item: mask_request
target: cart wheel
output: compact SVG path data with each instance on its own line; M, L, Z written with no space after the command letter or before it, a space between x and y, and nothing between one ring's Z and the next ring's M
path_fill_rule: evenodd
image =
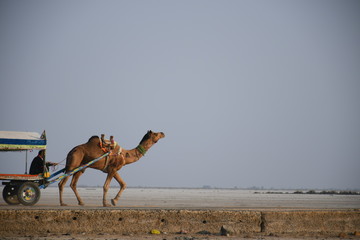
M14 185L6 185L3 190L3 198L6 203L10 205L16 205L20 204L17 194L18 186Z
M30 182L26 182L22 184L21 184L19 188L18 189L17 196L20 203L27 206L31 206L35 204L39 201L40 197L40 190L37 184Z

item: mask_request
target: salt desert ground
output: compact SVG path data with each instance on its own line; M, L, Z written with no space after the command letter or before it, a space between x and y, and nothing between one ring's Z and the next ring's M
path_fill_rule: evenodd
M175 189L153 188L127 188L124 192L116 207L123 208L148 208L187 209L232 209L236 210L247 209L266 209L270 208L281 209L360 209L360 195L341 195L319 194L293 194L295 190L252 190L230 189ZM36 205L31 207L17 206L8 206L1 197L0 201L0 208L28 208L32 209L41 208L54 208L59 207L58 187L49 187L41 191L41 197L39 201ZM78 188L79 192L87 207L95 208L97 207L102 208L102 188L82 187L84 188ZM77 201L73 192L70 188L65 188L64 195L65 202L71 207L77 207ZM111 188L108 193L108 200L116 195L118 188Z

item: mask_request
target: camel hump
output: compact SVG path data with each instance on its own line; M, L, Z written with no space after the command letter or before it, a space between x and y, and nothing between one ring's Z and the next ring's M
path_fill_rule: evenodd
M99 141L99 137L95 135L91 137L90 137L88 141L88 142Z

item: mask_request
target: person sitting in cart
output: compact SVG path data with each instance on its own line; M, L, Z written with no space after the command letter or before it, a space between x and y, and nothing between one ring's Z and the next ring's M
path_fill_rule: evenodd
M48 172L48 167L57 165L57 163L47 162L45 164L45 150L40 150L38 154L33 160L30 167L30 174L33 175L41 174L45 172ZM45 166L45 170L44 168Z

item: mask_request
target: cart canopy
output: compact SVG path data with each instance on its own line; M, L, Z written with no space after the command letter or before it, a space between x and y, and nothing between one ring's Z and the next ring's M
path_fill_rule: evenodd
M40 135L39 133L35 132L26 132L4 131L0 131L0 151L21 151L35 149L46 149L46 135L45 131Z

